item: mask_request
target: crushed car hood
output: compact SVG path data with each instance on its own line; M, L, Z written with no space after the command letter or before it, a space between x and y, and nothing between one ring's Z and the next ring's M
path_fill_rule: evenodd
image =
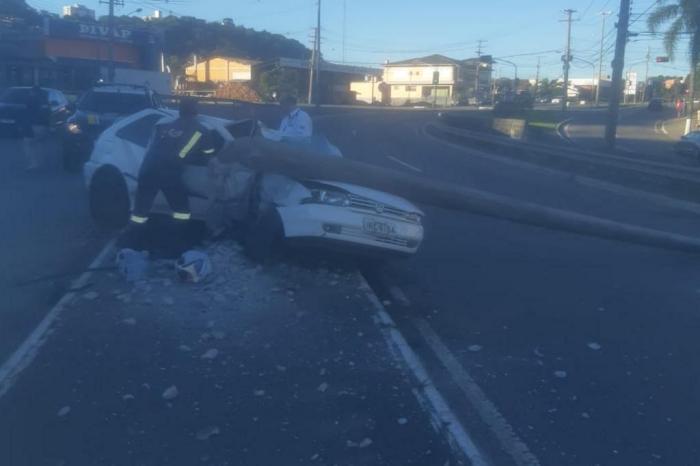
M423 215L423 211L407 200L397 196L358 185L334 181L320 180L313 180L319 183L339 188L356 195L368 198L374 201L379 202L400 209L410 212L415 212Z

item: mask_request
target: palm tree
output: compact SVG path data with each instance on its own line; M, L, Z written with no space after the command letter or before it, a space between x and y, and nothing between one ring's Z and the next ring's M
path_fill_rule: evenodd
M647 23L652 32L656 32L659 27L665 24L670 23L664 34L663 43L669 58L673 59L676 50L680 42L687 37L689 41L689 56L691 69L689 87L689 111L692 116L694 101L694 89L696 69L700 58L700 0L678 0L671 2L667 0L657 0L658 6L648 17Z

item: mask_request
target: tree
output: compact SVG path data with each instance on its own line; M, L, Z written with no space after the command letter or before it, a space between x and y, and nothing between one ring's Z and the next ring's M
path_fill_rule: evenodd
M676 49L683 38L688 37L690 68L689 97L688 108L692 116L693 111L695 92L695 78L697 65L700 60L700 0L678 0L671 2L667 0L658 0L659 6L648 16L647 23L653 33L662 25L670 24L664 34L664 46L670 59L674 57Z

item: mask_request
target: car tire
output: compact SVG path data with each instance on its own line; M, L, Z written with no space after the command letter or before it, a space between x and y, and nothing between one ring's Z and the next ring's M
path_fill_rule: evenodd
M127 187L123 176L115 167L103 167L98 170L93 177L90 185L89 194L89 203L91 215L98 227L108 230L117 230L127 225L130 213L130 202Z
M284 248L284 229L281 218L276 208L271 206L261 211L248 228L244 243L244 252L252 259L261 262L267 262L275 259L281 254Z

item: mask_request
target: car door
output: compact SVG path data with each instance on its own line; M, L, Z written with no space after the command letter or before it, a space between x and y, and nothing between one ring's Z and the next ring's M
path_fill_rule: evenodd
M121 167L126 176L136 177L139 170L155 125L162 119L168 116L160 111L151 111L128 123L117 130L115 134L118 150L114 152L114 157L119 159L115 165Z

